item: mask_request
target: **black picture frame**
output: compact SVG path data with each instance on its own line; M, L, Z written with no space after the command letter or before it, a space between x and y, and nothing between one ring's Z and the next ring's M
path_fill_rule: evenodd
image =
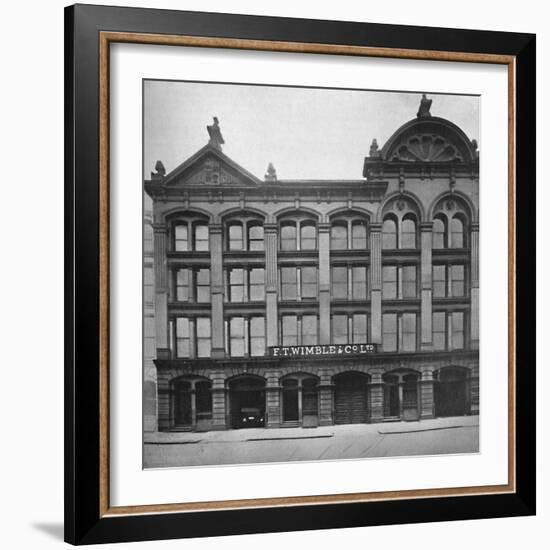
M536 35L529 34L238 15L84 5L76 5L65 8L65 461L65 541L74 544L86 544L271 532L532 515L535 511L535 204L535 142L536 132L535 89ZM117 515L101 513L100 467L102 459L100 440L100 262L100 31L162 35L203 36L232 39L319 44L441 52L458 52L512 56L515 73L515 235L516 245L514 301L516 305L515 354L518 367L515 374L515 491L510 493L326 504L279 506L244 509Z

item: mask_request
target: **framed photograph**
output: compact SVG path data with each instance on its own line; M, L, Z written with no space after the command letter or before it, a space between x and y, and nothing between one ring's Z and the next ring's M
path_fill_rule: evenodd
M81 5L66 8L66 390L66 541L82 544L528 515L535 514L535 35L525 34Z

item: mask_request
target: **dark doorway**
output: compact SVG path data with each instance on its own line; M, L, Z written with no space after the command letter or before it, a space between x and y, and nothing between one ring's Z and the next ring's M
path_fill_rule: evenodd
M467 370L448 367L439 370L434 378L434 393L435 415L440 417L449 416L461 416L469 414L470 410L469 395L469 379Z
M299 408L298 381L294 379L283 380L282 386L283 388L283 422L298 422L299 418Z
M233 381L229 383L230 398L231 425L235 428L263 427L265 424L265 381L259 378L245 377Z
M368 377L359 373L344 373L334 377L334 418L335 424L345 424L368 423Z
M303 415L302 423L303 427L314 427L318 426L318 383L316 379L310 378L302 380L302 417Z
M175 384L174 393L175 391L174 414L174 423L176 427L190 426L193 424L192 411L192 404L191 383L184 381L180 381Z
M386 375L384 378L384 417L389 418L393 417L397 418L400 416L399 395L399 380L398 376L392 375Z
M408 374L403 377L403 413L402 415L404 420L418 420L419 416L418 397L418 375L414 374Z

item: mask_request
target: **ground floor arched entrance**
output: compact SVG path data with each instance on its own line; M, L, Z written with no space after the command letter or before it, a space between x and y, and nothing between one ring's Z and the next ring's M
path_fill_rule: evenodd
M282 397L282 421L287 426L293 425L307 427L315 427L319 424L318 401L318 380L310 375L304 374L292 374L285 378L281 381Z
M435 416L443 417L448 416L462 416L470 413L470 392L469 373L467 369L452 367L446 367L440 369L434 373L434 408Z
M405 371L401 372L394 372L385 374L383 378L384 388L383 402L384 404L383 410L384 418L388 419L417 420L419 417L419 395L418 388L419 374L416 372Z
M234 428L263 427L265 424L265 405L266 401L265 390L265 380L258 377L248 376L244 376L237 379L230 381L228 385L230 426Z
M177 380L173 383L172 398L172 408L173 428L183 430L207 430L211 428L212 412L212 398L211 383L209 380L195 379L186 379L182 378Z
M334 376L334 424L348 424L367 423L369 419L368 406L368 384L369 380L368 376L361 373L349 372Z

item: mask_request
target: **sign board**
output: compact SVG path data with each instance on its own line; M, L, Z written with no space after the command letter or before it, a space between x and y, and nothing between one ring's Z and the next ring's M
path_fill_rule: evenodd
M274 346L269 348L271 357L290 358L301 358L325 356L354 356L365 355L376 352L376 348L375 344L364 343L366 344L338 344L330 345Z

